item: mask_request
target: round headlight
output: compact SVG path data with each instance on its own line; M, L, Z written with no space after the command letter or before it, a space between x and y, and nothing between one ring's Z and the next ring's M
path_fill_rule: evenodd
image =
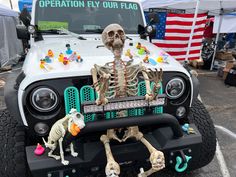
M52 89L48 88L39 88L35 90L34 90L31 97L32 104L33 106L36 110L44 112L48 112L54 109L55 109L58 104L58 97L57 95Z
M174 99L179 98L183 94L185 89L185 85L184 81L180 78L175 78L173 79L172 79L167 83L166 88L166 93L169 98Z

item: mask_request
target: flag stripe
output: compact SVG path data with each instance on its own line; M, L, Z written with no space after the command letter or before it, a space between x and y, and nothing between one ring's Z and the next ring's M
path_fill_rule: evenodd
M191 35L188 33L182 34L184 33L178 34L180 33L166 33L166 37L171 36L175 36L188 37ZM196 32L195 35L203 35L203 32Z
M184 55L186 55L186 51L178 51L180 52L176 51L178 52L169 52L167 53L173 56ZM200 53L200 50L192 50L191 49L190 54L195 54Z
M188 56L192 58L193 57L200 57L199 51L197 54L191 54ZM176 59L183 58L186 56L184 55L178 55L180 56L175 56Z
M188 22L184 21L170 21L170 20L166 22L166 25L174 25L178 24L176 25L187 26L192 26L193 22L193 21L190 22L186 21ZM200 25L206 22L206 20L202 20L200 21L196 21L196 25Z
M188 43L184 44L175 44L175 45L167 43L168 44L161 43L157 43L157 46L163 48L183 48L188 47ZM192 42L191 47L194 47L201 46L201 42L197 42L199 43L193 43Z
M167 17L169 21L182 21L183 19L183 17L169 17L169 14ZM193 22L193 18L185 18L184 20L187 22ZM204 20L206 20L205 16L203 17L198 18L199 21Z
M165 40L178 40L187 41L188 43L189 37L174 36L167 36L166 38L165 36ZM196 35L198 36L193 36L193 39L202 39L203 37L203 35Z
M191 33L191 29L166 29L166 33L186 33L190 34ZM200 32L204 31L204 28L198 28L193 31L195 32Z
M187 29L191 30L192 26L186 26L175 24L177 25L166 25L166 29ZM195 29L200 28L204 28L205 26L205 24L203 24L195 26Z
M172 13L168 14L168 17L175 17L188 18L194 18L194 14L177 14ZM203 14L199 14L198 13L197 18L206 17L206 15L204 12Z
M188 60L196 60L200 59L200 54L199 57L189 57ZM185 60L185 58L179 58L176 60L181 61Z
M162 47L163 50L167 52L178 52L185 51L185 53L186 55L187 47L183 48L166 48ZM193 50L201 50L202 47L201 46L197 46L195 47L190 47L190 51Z
M163 40L159 40L153 39L152 42L156 44L158 43L159 44L188 44L188 41L182 40L184 41L180 40L167 40L169 41ZM203 39L194 39L193 38L192 43L199 43L200 42L201 44L202 40Z

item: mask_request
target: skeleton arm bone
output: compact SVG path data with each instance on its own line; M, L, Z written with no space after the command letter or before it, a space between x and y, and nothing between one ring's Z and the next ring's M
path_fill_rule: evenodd
M146 92L145 99L149 101L153 100L153 96L151 96L151 90L149 78L146 72L147 72L146 68L144 66L142 72L145 82L146 90Z

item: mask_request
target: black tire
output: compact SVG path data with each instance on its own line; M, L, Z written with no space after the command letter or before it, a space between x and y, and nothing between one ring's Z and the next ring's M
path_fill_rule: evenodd
M9 110L1 110L0 113L0 176L3 177L27 177L26 173L27 169L25 151L25 131L24 127L18 125L17 121L12 117L8 111Z
M202 141L203 141L200 147L199 146L197 151L193 152L193 157L189 164L189 170L194 170L202 167L205 166L211 162L214 157L216 148L216 134L213 122L208 112L202 102L197 99L195 101L194 99L192 106L190 110L189 119L190 123L194 123L197 127L202 136Z

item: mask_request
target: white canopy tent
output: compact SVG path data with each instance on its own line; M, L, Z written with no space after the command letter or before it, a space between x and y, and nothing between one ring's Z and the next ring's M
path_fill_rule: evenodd
M219 37L219 35L222 23L222 16L230 12L235 12L236 10L236 0L157 0L141 0L144 9L155 8L178 9L183 9L190 13L195 13L195 17L193 23L191 32L189 40L189 44L188 47L186 60L188 60L188 56L192 39L193 34L195 26L197 14L200 12L207 12L211 15L219 16L219 22L217 27L217 33L216 42L218 41ZM216 44L212 62L211 69L212 70L217 46ZM236 15L234 19L234 24L236 24Z
M17 63L21 54L23 50L21 41L17 39L16 29L16 25L18 22L18 18L17 20L18 14L18 12L12 10L5 6L1 5L0 6L0 67L2 67L6 65L11 65Z

